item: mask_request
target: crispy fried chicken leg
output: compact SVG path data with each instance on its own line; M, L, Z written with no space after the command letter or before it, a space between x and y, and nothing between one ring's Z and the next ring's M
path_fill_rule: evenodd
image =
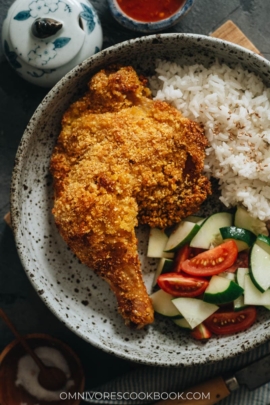
M207 144L201 127L185 118L175 109L163 102L152 100L144 78L139 78L131 67L113 68L102 70L91 79L88 91L83 98L72 104L63 117L61 132L51 160L51 171L54 177L55 201L53 212L56 223L63 238L81 261L90 267L109 283L117 298L119 311L127 324L134 324L139 328L153 322L153 308L144 285L137 250L137 241L134 230L138 222L163 228L179 221L184 217L197 211L200 205L210 192L209 181L202 174L205 148Z

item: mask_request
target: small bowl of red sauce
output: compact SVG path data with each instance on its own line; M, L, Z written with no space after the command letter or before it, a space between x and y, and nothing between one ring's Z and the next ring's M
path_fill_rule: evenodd
M109 6L113 16L122 26L131 30L146 33L152 33L161 31L170 27L177 23L190 9L195 1L193 0L108 0Z

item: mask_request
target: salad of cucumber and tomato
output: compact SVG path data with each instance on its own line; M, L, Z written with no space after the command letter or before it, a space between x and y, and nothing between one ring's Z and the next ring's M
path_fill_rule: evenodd
M244 207L238 206L234 214L223 212L216 213L206 218L202 218L198 216L189 216L169 232L153 228L150 233L147 256L161 258L152 283L155 290L151 297L155 312L169 318L178 326L190 331L191 336L202 341L209 338L214 334L221 335L237 333L247 329L257 320L257 306L262 306L270 310L270 239L267 228L264 222L252 217Z

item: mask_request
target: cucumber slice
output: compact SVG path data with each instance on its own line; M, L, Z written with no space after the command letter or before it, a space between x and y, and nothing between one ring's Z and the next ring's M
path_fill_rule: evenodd
M249 230L255 234L256 236L260 234L262 234L268 236L268 231L265 223L259 219L251 216L247 209L242 206L238 206L236 210L236 211L234 219L234 225L237 227L243 228Z
M199 299L183 297L179 297L172 300L172 302L183 316L186 320L192 329L201 323L211 315L218 310L218 306L213 304L207 303Z
M205 220L206 219L199 216L193 215L191 215L187 217L186 216L185 221L187 221L192 222L198 224L196 225L201 225Z
M173 319L173 322L178 326L183 329L189 329L190 331L191 327L188 322L187 322L185 318L181 318L177 319Z
M233 301L237 298L242 295L244 290L238 284L231 280L218 276L212 276L211 280L210 280L209 284L204 293L203 300L208 303L221 304L228 303Z
M249 274L245 274L245 288L244 301L245 305L260 305L264 306L266 305L270 305L270 290L266 290L268 291L262 293L259 289L258 290L252 281L251 278Z
M148 245L147 257L160 258L162 257L173 258L174 255L172 253L168 253L164 252L164 249L168 241L168 236L161 230L157 228L151 228L149 236Z
M209 249L211 247L219 245L223 242L221 234L219 229L223 227L228 227L232 225L232 214L228 213L217 213L212 215L204 221L196 235L193 238L190 243L190 246L193 247L205 249Z
M258 289L263 292L269 289L270 285L270 238L263 235L258 235L256 241L251 250L250 257L250 269L251 267L250 275L253 282Z
M233 305L234 303L234 311L239 311L245 308L246 306L244 302L244 295L242 295L239 297L235 300L234 299Z
M173 261L172 259L165 258L161 258L154 276L152 287L156 286L157 282L157 278L162 274L171 272L173 267L174 262Z
M224 227L220 228L220 232L222 237L224 241L232 239L236 242L239 251L245 250L251 247L255 243L256 239L256 235L252 232L246 229L241 228L233 226L229 227Z
M223 277L229 280L235 281L236 277L235 273L231 272L228 272L226 271L218 274L220 275L218 276Z
M236 281L240 287L242 287L244 290L245 280L245 275L249 273L249 268L238 268L236 272Z
M196 234L199 230L200 226L193 222L185 221L181 221L175 229L170 236L164 250L166 252L173 252L180 248L184 245L190 242L190 241Z
M249 274L249 268L238 268L236 272L236 281L240 287L244 289L245 287L245 275L248 274ZM234 301L234 309L235 311L239 311L247 306L245 305L244 300L244 295L242 295L235 300Z
M169 294L162 290L159 290L149 296L153 305L154 311L164 316L172 318L177 317L175 318L183 317L177 308L173 305L172 300L173 296Z

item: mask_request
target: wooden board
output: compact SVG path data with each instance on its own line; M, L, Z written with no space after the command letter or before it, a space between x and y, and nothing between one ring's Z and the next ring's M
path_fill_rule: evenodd
M228 21L218 28L217 30L210 34L211 36L225 40L244 47L256 53L260 54L260 52L253 44L237 26L230 20L228 20Z
M4 220L7 224L8 225L11 227L11 221L10 212L9 212L4 216Z
M217 29L217 30L210 34L211 36L225 40L244 47L258 54L262 54L260 52L253 44L237 26L230 20L226 22ZM11 226L10 215L10 213L7 213L4 218L4 219L9 226Z

